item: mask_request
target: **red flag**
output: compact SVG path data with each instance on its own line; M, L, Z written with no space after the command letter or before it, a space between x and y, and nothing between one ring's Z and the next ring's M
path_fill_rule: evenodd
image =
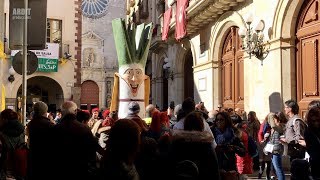
M164 41L168 39L169 26L171 18L172 10L171 6L164 14L163 21L163 27L162 36L162 40Z
M176 27L175 36L176 40L180 40L181 39L187 34L186 29L186 9L188 5L189 0L177 0L176 18Z

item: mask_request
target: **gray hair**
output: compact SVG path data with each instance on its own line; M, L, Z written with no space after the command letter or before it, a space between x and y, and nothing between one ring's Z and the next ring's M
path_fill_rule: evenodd
M149 104L146 108L146 115L147 117L151 117L152 116L152 112L154 111L156 107L152 104Z
M33 116L42 116L46 115L47 111L48 111L48 107L47 104L41 101L36 102L33 106L33 110L34 112Z
M61 112L62 116L64 116L68 114L76 114L77 106L73 101L67 101L63 103L61 108Z

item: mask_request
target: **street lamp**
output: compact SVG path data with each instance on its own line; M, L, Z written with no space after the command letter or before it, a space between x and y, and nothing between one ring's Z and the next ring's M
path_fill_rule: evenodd
M8 80L11 84L15 79L15 77L14 76L16 72L15 71L13 67L11 66L9 69L9 74L10 76L9 75Z
M263 65L263 61L266 57L268 54L269 46L268 49L265 45L264 39L263 32L262 32L265 26L264 21L260 20L256 25L253 32L253 27L251 25L253 21L253 15L250 13L245 19L246 24L246 28L240 28L238 32L238 33L242 40L242 50L249 54L249 56L250 60L252 55L261 60L261 65Z
M174 78L173 70L169 70L171 69L171 61L170 63L168 58L165 58L164 61L163 70L164 68L165 72L164 76L167 80L169 77L172 81Z

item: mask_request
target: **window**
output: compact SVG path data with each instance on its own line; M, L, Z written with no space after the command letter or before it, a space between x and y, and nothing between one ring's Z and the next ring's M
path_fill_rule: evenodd
M85 17L92 18L99 18L105 15L106 15L109 3L109 0L82 0L82 4L81 6L82 12Z
M61 57L62 55L62 20L54 19L47 19L47 42L50 43L58 43L59 45L59 53Z

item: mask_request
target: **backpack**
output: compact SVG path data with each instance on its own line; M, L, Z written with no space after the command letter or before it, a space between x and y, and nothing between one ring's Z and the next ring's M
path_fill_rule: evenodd
M288 143L288 152L289 156L296 158L298 158L302 159L306 156L305 155L306 148L299 144L294 142L294 141ZM305 122L301 119L299 118L297 118L293 120L291 127L294 128L294 126L296 122L296 121L300 121L302 126L303 129L304 127L304 131L305 130L307 126Z
M258 149L256 143L251 136L248 136L248 154L253 158L258 156Z

